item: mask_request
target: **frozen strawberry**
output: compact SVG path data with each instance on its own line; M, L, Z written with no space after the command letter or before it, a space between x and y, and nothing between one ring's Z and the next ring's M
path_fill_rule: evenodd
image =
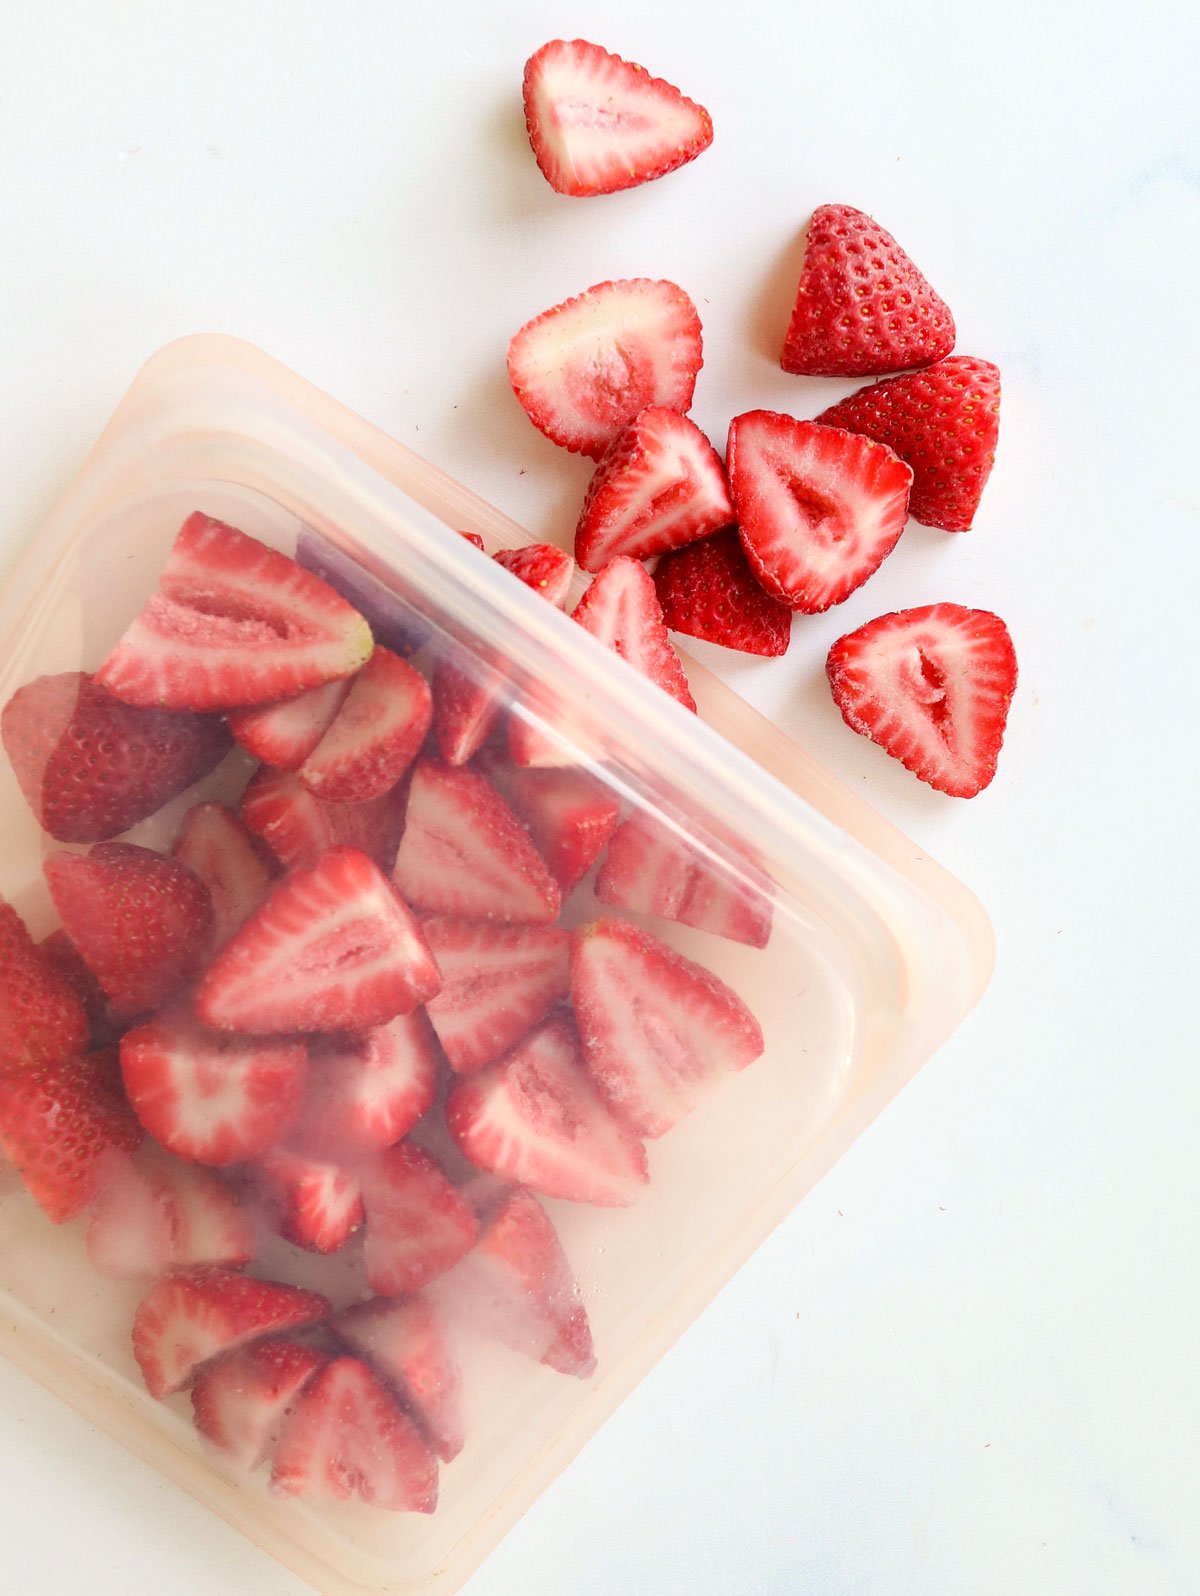
M395 1296L419 1289L455 1265L471 1248L477 1232L476 1216L430 1155L410 1142L403 1142L385 1152L363 1172L363 1186L367 1219L365 1259L370 1288L380 1295Z
M271 874L266 851L237 815L220 803L206 801L188 810L172 848L172 856L191 869L209 890L214 912L215 929L214 946L222 946L259 904L270 886Z
M603 918L573 934L571 962L572 999L588 1069L612 1106L640 1136L660 1137L689 1112L714 1083L753 1062L763 1052L764 1040L758 1023L736 994L711 972L628 922Z
M864 388L821 413L819 422L867 436L891 449L914 473L908 513L925 525L954 532L969 530L993 466L998 439L1001 390L999 369L988 361L953 355L925 371L907 374Z
M568 768L522 769L508 764L501 758L485 754L480 761L480 767L528 829L538 850L558 883L564 900L592 867L617 823L621 801L609 787L583 771Z
M87 854L57 853L46 858L43 868L50 892L67 933L118 1013L133 1016L157 1007L189 984L202 966L213 944L214 914L210 893L199 877L182 862L135 845L111 842L95 845Z
M352 557L316 533L305 528L297 535L296 562L314 574L343 597L368 622L376 644L404 656L411 654L425 642L429 634L429 624L404 594L395 573L390 573L386 583Z
M45 947L35 944L18 912L0 898L0 1075L46 1064L56 1064L87 1049L90 1033L89 1017L75 985Z
M644 1150L636 1135L612 1115L585 1068L574 1026L564 1015L548 1019L507 1055L453 1088L447 1101L446 1123L462 1151L478 1167L552 1197L604 1206L628 1206L638 1199L649 1178Z
M732 420L726 456L742 542L755 577L767 592L797 610L814 614L842 601L871 576L898 541L905 524L912 473L889 449L852 433L767 411L750 411Z
M102 1188L92 1207L87 1240L88 1261L99 1274L122 1279L152 1279L172 1268L215 1263L234 1268L250 1263L256 1252L255 1228L250 1215L215 1173L180 1159L146 1141L131 1158L120 1157L105 1173Z
M681 662L668 637L652 579L642 564L627 557L616 557L599 572L577 606L573 618L591 634L688 709L696 709Z
M158 587L96 674L96 682L127 703L163 708L221 711L293 697L324 682L352 675L369 657L374 643L368 623L332 588L286 556L230 526L198 512L185 520L162 569Z
M420 1294L402 1300L374 1299L350 1309L335 1320L333 1327L339 1337L386 1381L394 1386L415 1414L441 1460L449 1463L461 1450L465 1440L460 1367L433 1306Z
M275 1452L271 1483L277 1492L317 1502L345 1501L355 1497L369 1505L394 1511L432 1513L437 1505L438 1464L426 1441L389 1391L362 1360L343 1356L327 1364L307 1387L284 1425Z
M110 1048L117 1042L124 1026L120 1018L115 1015L99 982L65 932L60 928L48 936L38 945L41 953L70 987L83 1007L89 1029L84 1043L62 1053ZM19 966L10 966L7 961L13 958L12 949L0 947L0 959L10 981L17 973ZM0 944L3 939L3 914L0 910ZM5 977L0 973L0 992L4 988ZM5 1001L0 996L0 1011Z
M1017 677L1017 660L1005 622L990 612L943 603L884 615L836 641L829 653L827 671L833 696L849 727L877 743L922 780L952 796L973 797L993 780Z
M198 1267L169 1272L152 1285L138 1306L133 1325L133 1350L150 1395L160 1400L190 1385L198 1369L210 1360L255 1340L324 1321L331 1315L330 1303L321 1295L282 1284L259 1280L219 1267Z
M215 767L231 746L228 730L219 719L157 708L140 708L120 702L84 672L41 676L17 690L0 714L0 735L23 793L40 825L55 839L65 842L107 841L152 814Z
M121 1071L127 1095L140 1122L163 1145L182 1158L220 1167L253 1159L277 1141L298 1111L304 1088L306 1052L303 1040L295 1037L244 1038L207 1030L181 1005L126 1033L120 1045Z
M772 910L769 885L748 861L724 867L707 859L660 821L640 812L627 820L614 833L596 881L595 894L602 903L631 912L657 916L758 948L765 947L771 934Z
M275 1147L261 1155L256 1167L277 1211L280 1234L295 1245L326 1255L340 1250L363 1223L364 1211L361 1186L353 1173L330 1162L315 1159L285 1148Z
M339 679L309 690L293 698L233 712L228 716L228 724L238 744L253 757L276 770L297 771L317 746L339 712L350 690L351 679Z
M378 648L354 680L346 699L326 733L298 772L304 786L326 801L343 802L376 800L394 788L417 754L427 735L431 718L430 688L424 677L393 652Z
M950 353L955 341L955 323L949 310L894 238L867 214L846 205L823 205L814 212L808 231L799 286L781 357L784 371L817 376L853 376L880 375L928 365Z
M423 922L423 930L442 975L442 989L427 1005L427 1012L452 1068L466 1075L497 1058L525 1036L568 991L568 932L555 927L513 926L435 917Z
M685 413L690 407L702 356L701 324L693 303L678 285L668 281L635 279L603 282L539 315L520 329L508 347L508 373L513 390L535 426L560 445L598 460L620 433L645 407L661 404Z
M573 558L553 544L534 542L517 548L500 550L493 556L496 562L557 608L562 608L566 602L575 567Z
M92 1053L83 1056L29 1066L18 1073L0 1076L0 1148L41 1208L54 1223L61 1224L81 1212L95 1196L113 1155L133 1152L143 1134L125 1102L110 1089L111 1055Z
M665 80L652 77L644 68L587 41L554 39L541 47L526 63L523 90L526 126L538 166L555 191L572 196L600 195L629 188L662 176L692 161L711 144L713 134L710 114Z
M240 1469L250 1472L273 1457L282 1430L306 1387L328 1359L321 1353L287 1338L271 1338L253 1342L207 1366L197 1376L191 1394L196 1428Z
M375 799L360 803L329 803L307 790L295 774L261 769L251 779L241 799L241 817L248 829L261 840L284 868L312 867L329 848L341 845L362 849L388 874L392 870L404 824L406 792L403 784Z
M289 1144L316 1158L353 1163L400 1140L430 1108L436 1097L441 1053L425 1011L420 1009L369 1030L310 1037L308 1087L302 1108L289 1133Z
M332 848L312 868L293 871L272 888L267 898L224 948L201 981L195 1007L202 1020L215 1029L265 1035L285 1031L336 1031L382 1025L400 1013L407 1013L437 991L441 980L417 923L391 884L367 855L351 848Z
M471 544L481 552L485 552L485 546L482 538L479 534L467 531L459 531L457 535Z
M394 878L406 901L421 912L518 923L548 923L557 917L561 899L559 889L527 833L495 789L478 773L425 760L417 764L411 785L405 829L398 854Z
M791 609L764 590L753 574L737 530L731 530L675 550L659 561L652 576L666 628L743 652L763 656L780 656L788 651L791 629Z

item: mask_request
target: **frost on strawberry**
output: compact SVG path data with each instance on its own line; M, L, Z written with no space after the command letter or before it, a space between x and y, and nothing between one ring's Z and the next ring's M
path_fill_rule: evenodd
M280 1337L256 1341L223 1357L200 1372L191 1391L195 1427L239 1469L249 1472L272 1459L283 1428L305 1388L328 1360L323 1354L292 1340Z
M252 1216L216 1173L184 1161L146 1141L131 1158L119 1157L105 1170L102 1188L92 1207L87 1240L88 1261L99 1274L121 1279L150 1279L177 1267L210 1264L236 1268L251 1262L257 1248Z
M331 1162L352 1164L401 1140L431 1107L436 1097L442 1055L425 1010L419 1009L374 1028L312 1036L309 1040L308 1084L303 1104L288 1133L289 1144L313 1157Z
M272 875L267 851L234 812L217 802L203 802L188 810L172 848L172 856L191 869L209 890L214 914L214 947L222 946L263 899L269 887Z
M369 855L387 874L393 869L404 822L406 791L403 783L374 799L362 802L327 802L307 789L295 773L262 768L253 775L242 797L239 811L243 823L285 869L313 866L328 849L341 845L356 848Z
M472 1208L449 1181L433 1156L408 1141L387 1150L363 1170L363 1188L367 1221L365 1252L367 1277L373 1291L382 1296L396 1296L420 1289L456 1264L471 1249L478 1227Z
M471 1073L499 1056L522 1039L568 991L568 933L561 928L499 925L437 917L423 921L423 929L442 976L442 988L428 1003L427 1012L451 1067L460 1074Z
M337 1335L399 1393L413 1412L441 1460L449 1463L462 1449L465 1438L461 1369L436 1309L420 1292L401 1300L375 1298L348 1310L333 1321Z
M692 712L696 709L683 666L668 636L652 579L643 566L629 557L617 556L596 575L572 616L588 632Z

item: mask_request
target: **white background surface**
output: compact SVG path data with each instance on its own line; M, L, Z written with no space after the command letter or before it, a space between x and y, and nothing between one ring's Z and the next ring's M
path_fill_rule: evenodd
M856 203L896 232L957 313L960 351L996 359L1005 379L999 460L974 531L960 538L912 527L880 574L829 617L799 621L785 662L716 657L723 674L977 889L996 921L1000 967L983 1005L903 1097L776 1235L471 1582L469 1596L718 1596L747 1590L772 1596L1193 1596L1200 1587L1200 1047L1185 990L1196 986L1197 577L1200 170L1194 115L1195 8L1094 4L797 6L323 3L17 3L0 7L0 563L7 568L61 491L143 358L177 334L226 329L261 345L548 537L568 540L588 468L536 435L506 388L506 338L531 313L610 275L669 275L693 293L705 322L706 358L694 414L720 440L731 413L759 404L810 414L853 385L787 378L775 362L798 267L796 235L816 203ZM0 1366L3 1588L29 1596L137 1591L293 1596L306 1588L8 1367ZM996 608L1013 629L1023 672L997 782L973 804L941 798L843 727L824 689L822 658L834 636L887 609L944 598ZM660 183L594 202L556 197L535 170L518 111L523 59L547 37L579 33L644 62L710 106L717 140L701 161Z

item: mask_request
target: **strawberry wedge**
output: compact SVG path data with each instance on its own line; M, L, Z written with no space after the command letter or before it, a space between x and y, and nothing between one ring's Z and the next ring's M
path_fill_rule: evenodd
M328 849L341 845L356 848L369 855L387 874L392 870L404 824L404 810L407 794L403 783L378 798L363 802L326 802L305 788L295 773L261 769L250 779L239 806L242 821L285 869L313 866Z
M465 1438L460 1369L433 1305L420 1294L401 1300L374 1299L344 1312L334 1321L333 1328L341 1340L397 1390L415 1414L441 1460L449 1463L462 1449Z
M195 1427L238 1468L248 1473L272 1458L286 1420L294 1410L301 1393L327 1361L324 1355L287 1338L271 1338L254 1342L226 1356L201 1371L191 1390Z
M556 927L511 926L436 917L423 922L423 930L442 975L442 988L427 1006L427 1012L453 1070L461 1074L471 1073L501 1055L523 1038L568 991L568 932Z
M617 556L597 574L572 615L592 635L694 713L696 708L681 662L668 637L653 582L645 567L632 558Z
M277 770L297 771L317 746L342 707L351 686L350 679L339 679L309 690L293 698L231 713L228 717L228 725L237 743L254 758Z
M311 1156L335 1163L354 1163L399 1141L431 1107L436 1097L441 1054L425 1010L419 1009L369 1030L310 1037L308 1085L304 1103L289 1132L289 1144Z
M364 1173L363 1185L367 1219L365 1258L368 1281L378 1295L395 1296L418 1290L456 1264L472 1248L478 1225L473 1210L447 1178L434 1158L411 1142L403 1142L385 1152Z
M118 1279L151 1279L173 1268L214 1263L234 1268L250 1263L256 1252L255 1226L250 1215L216 1173L179 1159L147 1140L130 1159L118 1159L106 1173L102 1189L93 1205L87 1239L88 1260L98 1273Z
M307 1250L323 1254L339 1251L363 1224L364 1210L361 1187L355 1175L335 1164L305 1156L286 1148L273 1146L260 1157L257 1168L262 1183L272 1203L277 1218L279 1233L288 1241Z
M763 589L752 572L736 528L674 550L659 560L652 575L666 628L747 654L771 657L786 654L790 643L792 613L789 607Z
M354 680L348 695L324 735L300 768L299 777L304 786L318 797L333 802L367 801L380 798L395 786L418 753L431 723L431 697L428 682L410 665L390 650L378 648Z
M213 908L216 946L223 945L259 904L269 888L272 873L267 852L235 813L217 802L203 802L187 812L171 850L172 857L188 867L208 888Z
M564 899L573 891L597 859L618 821L621 801L607 785L582 771L567 768L521 769L485 751L478 763L485 776L492 782L527 828L537 848L558 883Z

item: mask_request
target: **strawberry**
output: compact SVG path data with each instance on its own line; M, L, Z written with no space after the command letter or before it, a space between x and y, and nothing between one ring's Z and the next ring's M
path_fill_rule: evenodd
M542 46L526 63L523 86L526 126L538 167L557 192L575 197L606 194L654 180L692 161L711 144L713 134L710 114L663 79L651 77L644 68L583 40L553 40Z
M603 918L573 934L571 969L572 999L588 1068L616 1112L640 1135L653 1138L664 1134L694 1107L708 1087L727 1074L743 1069L764 1051L762 1029L738 996L711 972L628 922Z
M313 752L307 757L299 773L302 784L325 801L341 802L378 800L396 785L417 754L429 729L432 710L429 684L415 669L390 650L378 648L354 680L345 702Z
M214 913L209 890L184 863L132 844L110 842L95 845L87 854L57 853L46 858L43 868L50 892L67 933L118 1013L133 1016L159 1006L194 979L208 954L214 936Z
M582 771L567 768L517 769L497 757L484 754L479 761L484 774L500 792L529 831L536 846L559 885L564 900L588 872L618 822L621 801L609 787Z
M343 1313L334 1322L333 1328L347 1346L376 1370L380 1377L394 1386L416 1416L439 1458L448 1463L460 1452L465 1441L460 1368L434 1308L422 1295L415 1295L403 1300L372 1299Z
M702 359L702 330L694 304L676 284L665 280L635 279L603 282L537 316L518 331L508 347L508 373L513 390L535 426L556 443L597 460L639 412L654 404L685 412L689 409Z
M220 719L155 708L139 708L120 702L84 672L72 672L38 678L17 690L0 713L0 735L21 789L39 824L56 840L75 843L109 840L153 813L214 768L231 746L228 731Z
M457 535L482 552L486 551L483 539L479 534L467 531L460 530Z
M127 1032L120 1044L121 1071L127 1095L140 1122L163 1145L182 1158L210 1165L228 1165L254 1158L276 1142L298 1110L304 1087L306 1056L303 1040L291 1037L253 1038L233 1037L204 1029L182 1004Z
M821 413L819 422L867 436L891 449L914 473L908 512L920 523L953 532L969 530L994 463L999 431L1000 372L992 363L971 357L951 356L925 371L903 375L862 389Z
M0 1148L51 1222L59 1225L80 1213L96 1194L114 1154L133 1152L143 1134L128 1107L109 1087L111 1054L91 1053L79 1057L27 1067L19 1073L0 1077Z
M90 1032L89 1016L74 983L48 948L35 944L18 912L0 898L0 1075L46 1064L56 1064L87 1049Z
M284 868L311 867L329 848L342 844L363 850L388 874L392 870L403 828L406 793L403 784L377 798L361 803L328 803L308 791L295 774L262 769L252 777L242 797L240 811L243 822L266 846Z
M61 928L47 936L38 946L41 953L67 983L83 1007L88 1026L84 1043L63 1052L80 1052L91 1048L100 1050L112 1047L119 1039L123 1026L119 1017L115 1016L101 986L66 933ZM13 956L11 950L0 947L0 958L10 981L17 969L7 963ZM0 974L0 991L5 986L5 974ZM3 924L3 914L0 910L0 928Z
M209 890L214 913L216 946L223 945L259 904L270 886L271 874L266 851L235 813L217 802L203 802L188 810L172 848L172 856L191 869Z
M447 1179L435 1158L408 1140L385 1151L362 1175L367 1221L365 1256L368 1281L376 1294L394 1296L418 1290L453 1266L470 1250L478 1231L474 1211Z
M1017 679L1017 664L1011 638L1003 621L993 613L942 603L881 616L838 640L829 651L827 671L833 696L848 726L876 742L922 780L949 795L971 798L988 785L994 777L1009 707Z
M788 606L762 589L752 571L736 529L691 544L666 555L657 565L652 578L667 628L752 655L775 656L786 654L790 642L791 612Z
M318 534L304 527L297 537L296 561L338 593L368 622L376 644L404 656L410 655L425 642L429 634L429 623L396 588L387 584L398 582L397 576L389 571L387 583L369 571L354 558Z
M267 897L217 957L200 983L195 1007L202 1020L215 1029L260 1034L288 1031L334 1031L382 1025L399 1014L407 1013L436 992L441 981L419 927L392 886L367 855L352 848L329 849L311 868L293 871L273 887Z
M308 1087L302 1108L289 1133L289 1144L316 1159L350 1162L398 1142L429 1109L436 1098L441 1052L423 1009L368 1030L310 1037Z
M617 437L601 459L587 489L575 535L575 555L582 569L596 573L617 555L643 560L682 546L732 523L734 517L724 471L718 454L696 424L673 409L656 404L641 411Z
M636 1201L649 1178L641 1141L611 1114L585 1068L575 1027L565 1015L548 1018L506 1057L452 1088L446 1107L446 1123L462 1151L479 1167L552 1197L604 1206L627 1206Z
M356 1497L367 1504L394 1511L431 1513L436 1509L438 1486L437 1461L413 1422L363 1361L343 1356L327 1364L307 1386L284 1425L275 1452L271 1486L280 1493L315 1501L344 1501Z
M323 1255L341 1250L364 1222L362 1189L353 1174L335 1164L307 1157L289 1149L274 1147L261 1155L256 1166L278 1213L280 1235L296 1245Z
M411 786L404 835L398 852L394 880L405 899L421 912L518 923L548 923L557 918L561 899L560 891L523 827L494 788L477 772L424 760L417 764Z
M435 917L424 922L422 927L442 975L442 990L426 1005L428 1014L452 1068L462 1074L470 1073L498 1057L523 1038L568 991L568 934L559 928L499 925Z
M259 1280L219 1267L196 1267L169 1272L154 1283L140 1301L133 1323L133 1349L149 1394L159 1400L189 1386L200 1366L251 1341L324 1321L331 1315L330 1303L321 1295L282 1284Z
M98 1273L118 1279L153 1278L172 1268L215 1263L234 1268L252 1261L256 1251L255 1230L251 1217L220 1178L207 1169L183 1161L146 1141L131 1158L119 1157L105 1174L102 1188L93 1205L87 1239L88 1260Z
M494 556L494 561L560 610L566 603L575 568L573 558L553 544L534 542L516 548L499 550Z
M912 471L887 448L851 433L767 411L750 411L732 420L726 454L742 542L754 575L767 592L797 610L814 614L842 601L872 575L898 541L905 524Z
M681 662L668 637L651 576L637 561L618 555L595 576L572 617L603 644L611 649L688 709L696 709Z
M317 746L339 712L351 687L350 679L340 679L312 688L293 698L232 712L228 717L228 725L239 745L254 758L275 769L297 771Z
M847 205L825 205L815 210L809 227L797 295L780 360L784 371L817 376L857 376L885 374L928 365L949 354L955 342L955 323L949 310L894 238L868 215Z
M242 1471L250 1472L273 1457L283 1426L294 1411L301 1394L327 1360L322 1353L285 1338L270 1338L251 1343L199 1371L191 1392L195 1427Z

